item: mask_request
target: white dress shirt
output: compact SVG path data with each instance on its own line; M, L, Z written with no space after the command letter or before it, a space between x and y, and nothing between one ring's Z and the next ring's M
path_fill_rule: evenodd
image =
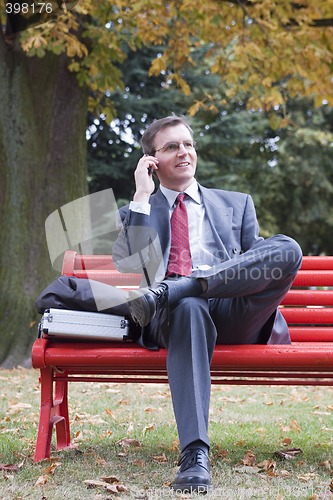
M207 269L219 263L221 261L208 250L216 245L211 228L205 212L205 208L202 202L196 179L185 191L184 191L188 196L184 199L187 208L189 229L190 248L192 261L193 270L200 269ZM168 189L160 185L161 191L167 199L170 209L170 219L174 208L176 200L179 192Z
M202 270L207 269L219 263L221 261L208 250L216 245L211 228L205 212L205 208L202 202L196 179L192 184L183 192L189 195L185 198L185 202L188 215L190 247L193 270L201 269ZM175 205L179 192L160 186L160 190L167 200L169 205L170 219ZM133 211L150 215L150 203L141 202L131 202L129 208Z

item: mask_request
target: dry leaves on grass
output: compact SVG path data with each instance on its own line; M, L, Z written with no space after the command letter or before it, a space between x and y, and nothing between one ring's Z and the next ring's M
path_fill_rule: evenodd
M291 473L285 470L278 471L276 461L270 458L259 463L256 463L256 455L249 449L235 469L237 472L241 472L249 474L263 473L271 477L276 477L283 478L290 477ZM276 452L274 455L280 458L288 460L298 457L303 451L299 448L292 448ZM303 483L309 483L318 481L319 475L320 474L313 472L295 475L297 480ZM319 467L323 467L329 471L331 470L331 462L329 460L319 463ZM333 492L333 479L329 486L330 491ZM313 500L320 497L309 497L309 500Z
M20 462L22 463L16 464L4 464L0 463L0 471L9 472L16 472L24 465L24 461Z
M143 430L143 435L144 435L148 432L156 430L155 429L155 425L153 424L148 424L150 425L145 426Z
M236 467L235 470L239 472L254 473L265 473L270 476L274 476L285 477L286 475L284 470L279 473L278 474L276 461L274 459L270 458L260 462L261 463L256 463L256 457L254 453L249 449L245 454L243 458L240 462ZM294 449L286 450L275 452L275 456L278 456L279 458L290 459L295 457L303 451L295 448Z
M290 449L282 450L275 452L275 456L276 456L281 459L289 460L294 458L298 456L298 455L302 453L302 450L299 448L292 448Z
M51 463L44 469L43 470L41 475L40 475L35 483L35 486L42 486L46 484L49 480L51 476L55 474L57 468L63 464L60 462L52 462L52 460L51 459Z
M289 432L292 430L298 432L302 431L301 430L301 428L297 421L295 419L291 419L289 425L282 424L280 427L281 432Z
M120 482L118 478L113 476L109 476L111 477L103 477L98 480L86 480L83 482L87 485L88 489L96 488L100 488L108 492L117 494L118 493L127 492L128 488Z
M32 405L27 403L16 403L14 404L10 404L7 411L7 415L15 415L21 412L32 408Z
M123 438L117 442L117 446L118 445L125 448L134 447L140 447L141 445L140 441L139 441L135 439L127 438Z
M163 455L157 455L152 457L154 462L161 463L166 463L167 461L167 459L165 453L161 454Z

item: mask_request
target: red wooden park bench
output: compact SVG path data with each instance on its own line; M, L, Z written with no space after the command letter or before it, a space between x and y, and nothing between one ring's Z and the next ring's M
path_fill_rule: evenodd
M211 368L212 384L298 385L333 386L333 287L333 261L333 257L304 257L302 266L291 289L281 305L281 310L290 327L292 345L216 345ZM58 450L71 446L68 403L68 382L128 382L167 383L166 362L166 350L152 351L142 348L133 342L72 342L38 338L33 345L32 358L33 367L40 370L41 404L34 460L39 461L49 457L53 430L56 429L56 446ZM64 257L62 273L71 276L86 277L130 289L139 285L140 276L135 274L120 274L115 269L110 256L98 255L80 255L73 251L67 251Z

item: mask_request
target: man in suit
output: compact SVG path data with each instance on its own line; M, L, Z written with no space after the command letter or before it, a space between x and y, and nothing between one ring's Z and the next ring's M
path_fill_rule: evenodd
M210 366L215 344L291 343L286 322L277 308L290 287L301 264L301 249L295 241L285 235L277 235L265 240L260 235L252 198L246 194L202 187L195 180L197 157L192 129L185 118L173 115L153 122L145 131L142 141L144 155L139 161L135 171L136 189L132 203L120 210L122 228L113 248L113 256L117 269L122 272L142 272L145 277L144 287L130 293L128 304L132 317L142 328L140 342L147 347L164 347L168 349L167 363L168 375L181 449L180 467L173 483L174 490L206 492L211 486L209 451L208 422L210 391ZM155 194L154 173L160 184Z

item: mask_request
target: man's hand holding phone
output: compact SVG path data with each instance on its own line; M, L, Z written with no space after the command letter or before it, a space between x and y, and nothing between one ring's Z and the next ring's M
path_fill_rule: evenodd
M155 188L155 184L153 178L153 174L158 168L158 161L156 157L148 155L144 155L139 161L136 168L134 174L136 189L133 199L133 201L142 202L148 202L150 196L153 192Z

